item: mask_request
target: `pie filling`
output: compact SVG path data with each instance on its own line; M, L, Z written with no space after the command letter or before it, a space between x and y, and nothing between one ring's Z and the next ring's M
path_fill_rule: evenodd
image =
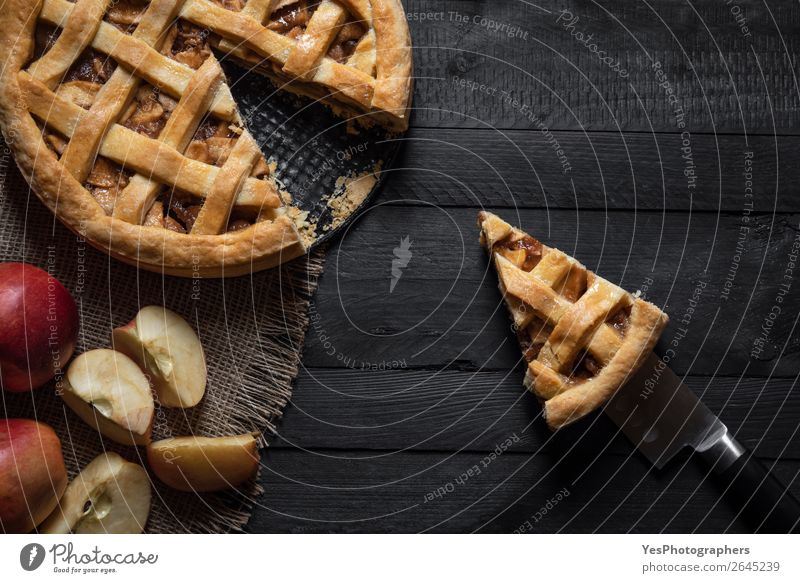
M550 334L552 328L540 319L534 316L525 328L517 331L517 336L525 361L529 363L536 359Z
M119 165L108 159L98 156L92 169L84 184L84 186L94 197L108 216L112 214L119 193L129 184L131 173L127 172Z
M108 81L117 66L114 59L89 48L78 58L55 90L57 94L87 110L91 107L103 85ZM153 140L159 137L177 104L176 100L148 83L140 81L134 96L116 123ZM181 233L190 233L203 205L203 199L171 187L162 187L149 208L145 210L142 226L162 228ZM199 127L184 152L186 157L219 167L226 162L244 128L209 114ZM211 46L221 42L208 31L186 21L178 20L168 29L161 44L161 53L193 69L198 69L211 54ZM113 161L98 155L83 185L94 197L107 215L112 216L118 196L130 182L134 173ZM278 1L265 26L295 40L303 35L320 3L306 0ZM329 46L326 56L340 63L347 63L366 34L366 28L347 15ZM103 19L126 34L133 34L149 5L148 0L120 0L111 3ZM260 221L273 219L284 210L266 209L262 211L233 207L226 228L228 232L244 229ZM34 58L38 58L53 46L60 34L59 28L40 21L36 27ZM42 132L46 145L59 156L63 155L68 140L50 127L42 126ZM299 92L318 97L331 97L323 86L287 79ZM273 169L262 156L253 167L251 177L271 181ZM247 0L212 0L226 9L237 12L244 8ZM274 78L285 77L277 64L267 64L267 73ZM301 224L304 215L297 209L286 207L286 211ZM238 53L255 58L264 66L264 60L246 49ZM344 108L349 107L345 99L338 99ZM289 194L280 193L285 202ZM303 237L310 243L307 231Z
M624 305L617 308L616 312L613 312L605 322L607 324L619 334L621 338L625 337L630 326L632 305Z
M43 54L51 49L57 40L61 33L61 29L45 22L41 21L37 23L34 36L34 47L33 60L38 60Z
M105 15L104 20L110 23L122 31L128 34L132 34L139 23L141 18L148 6L148 2L141 0L126 0L124 1L112 1Z
M578 382L588 380L598 375L603 366L587 351L583 351L576 359L570 375L569 375L572 380Z
M513 233L503 240L495 244L494 250L513 263L518 267L524 271L529 272L533 270L542 258L542 245L539 241L528 235L519 235Z

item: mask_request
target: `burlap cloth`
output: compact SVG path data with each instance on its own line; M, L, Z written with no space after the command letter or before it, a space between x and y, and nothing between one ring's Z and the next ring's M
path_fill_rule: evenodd
M77 353L110 345L111 329L130 321L142 305L164 305L185 317L199 333L206 355L209 377L203 402L191 409L157 409L154 424L154 439L180 435L217 436L259 430L268 438L290 397L308 322L308 305L324 263L321 251L278 268L250 276L221 280L180 279L140 271L109 258L72 234L40 203L18 171L6 145L0 140L0 261L26 261L49 271L72 292L82 317ZM241 531L262 491L255 479L239 491L200 495L177 492L153 479L153 501L146 531L154 533L213 533ZM65 461L71 477L105 449L147 466L143 449L121 446L101 437L66 407L55 393L54 383L31 393L13 394L0 392L5 416L35 418L52 426L61 438Z

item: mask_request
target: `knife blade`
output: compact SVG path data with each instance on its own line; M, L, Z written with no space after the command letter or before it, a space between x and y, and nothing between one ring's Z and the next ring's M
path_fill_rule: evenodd
M800 504L769 470L730 434L727 428L695 395L667 365L654 354L650 354L640 368L606 405L605 412L621 431L656 468L661 469L684 447L691 447L708 464L727 498L737 506L746 520L759 532L797 532L800 527Z
M709 410L663 361L651 353L633 377L615 394L606 407L605 412L620 428L626 437L660 470L684 447L689 446L699 451L728 431L725 425Z

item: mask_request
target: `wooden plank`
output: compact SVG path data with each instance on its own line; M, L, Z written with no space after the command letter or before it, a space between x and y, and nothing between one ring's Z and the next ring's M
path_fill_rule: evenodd
M402 452L322 451L316 452L270 449L264 457L261 479L266 490L247 528L253 532L512 532L521 527L534 532L746 532L746 528L712 485L704 482L705 469L694 460L684 459L660 472L654 471L639 457L605 455L595 458L571 455L565 457L535 456L506 452L492 459L480 454ZM778 462L776 474L787 484L794 478L793 491L800 494L799 461ZM536 514L561 492L561 499L544 514Z
M522 386L523 367L518 366L508 371L487 372L439 371L318 369L304 370L296 381L291 403L280 426L272 447L441 451L491 451L512 435L516 437L510 450L529 452L552 452L571 447L590 452L600 444L615 453L630 454L633 448L604 415L598 415L553 435L545 426L538 403ZM727 377L687 377L687 383L711 410L718 414L742 443L762 456L800 459L800 432L796 432L800 401L794 379L742 379Z
M698 210L723 210L740 213L747 203L756 211L797 212L800 207L800 138L789 136L695 135L691 142L691 160L687 160L680 134L554 132L569 162L571 168L565 172L543 133L536 131L413 128L404 138L406 145L379 198L379 202L400 201L430 203L442 206L473 206L539 208L586 208ZM689 180L686 174L693 170L696 179Z
M677 372L711 376L729 375L794 377L800 367L800 333L795 327L800 290L789 267L798 247L798 215L751 215L746 224L735 214L657 212L537 210L502 211L503 217L582 261L588 268L630 290L640 289L646 298L663 307L672 318L656 350L661 355L672 349L670 364ZM477 242L476 210L427 206L409 207L381 205L368 209L330 250L326 270L311 308L312 324L307 335L304 363L307 367L440 368L447 366L469 370L506 370L516 366L519 356L492 269ZM409 237L411 256L392 290L392 262L402 237Z
M793 66L800 52L800 8L794 3L761 4L753 0L737 2L745 16L749 35L741 29L727 2L700 0L687 4L681 0L665 0L656 4L613 0L600 3L581 0L566 5L550 0L533 3L453 0L433 3L421 0L406 1L414 47L415 77L414 125L430 127L479 127L602 130L663 131L777 133L797 134L800 127L800 92ZM678 127L678 107L687 128ZM601 62L601 57L610 57L611 65Z

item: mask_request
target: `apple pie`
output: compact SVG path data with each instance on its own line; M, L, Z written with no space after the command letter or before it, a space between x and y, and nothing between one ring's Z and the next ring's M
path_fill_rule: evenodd
M231 58L272 79L280 88L322 101L340 115L357 118L364 125L378 124L394 132L407 128L411 81L411 54L407 22L398 0L7 0L0 15L0 41L4 61L0 76L0 125L20 169L38 196L68 227L113 256L146 269L183 276L236 275L270 267L304 253L311 240L297 229L304 216L274 181L274 164L269 164L242 121L216 56Z
M604 404L639 367L652 349L668 320L667 315L658 308L589 271L575 259L556 249L548 247L526 233L513 227L495 215L483 211L479 216L480 242L488 251L498 274L500 287L512 319L527 366L525 384L543 404L545 420L550 428L555 430L576 421Z

